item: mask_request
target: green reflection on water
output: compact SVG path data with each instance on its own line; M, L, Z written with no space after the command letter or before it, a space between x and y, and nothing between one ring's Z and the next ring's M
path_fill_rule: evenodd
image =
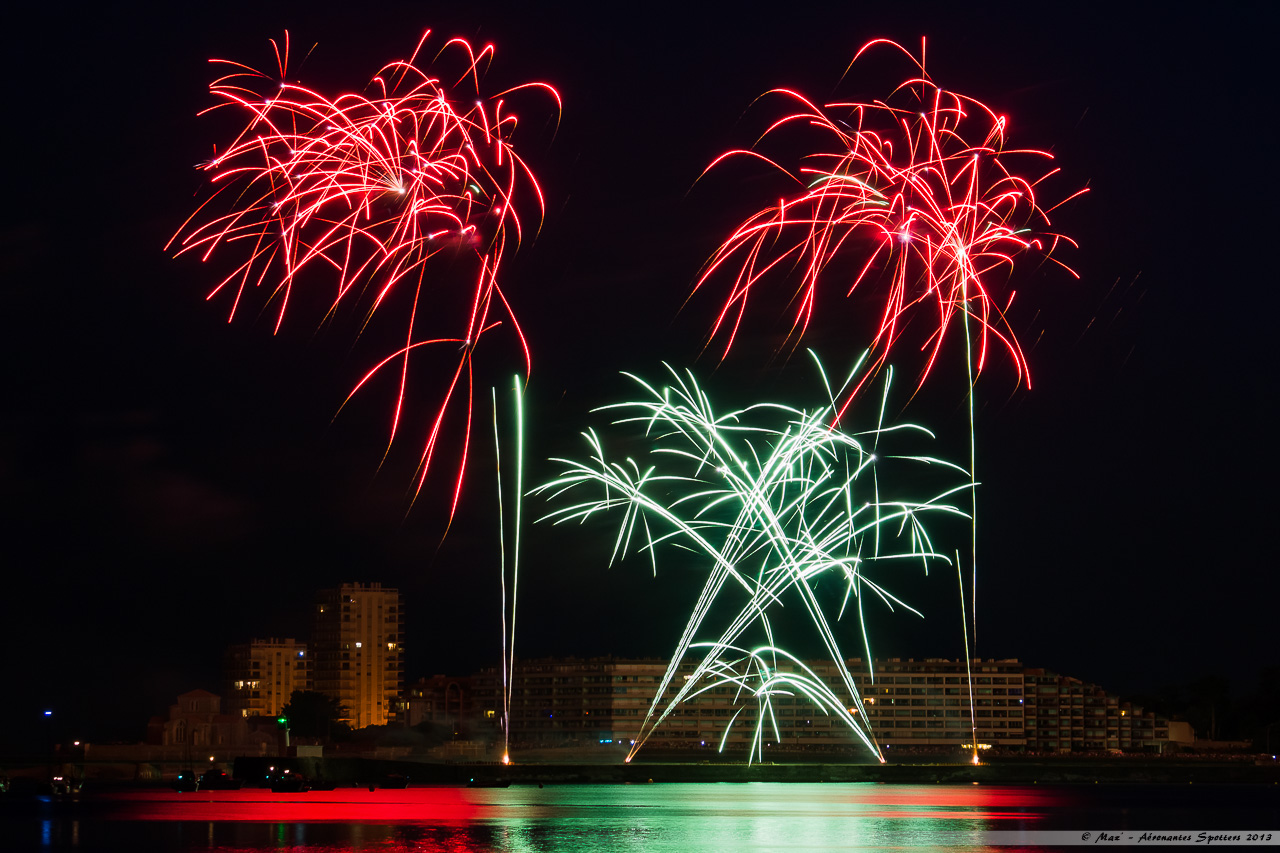
M815 785L755 783L750 784L559 787L540 790L518 788L476 791L477 820L450 829L415 826L403 827L379 849L393 852L432 850L490 850L510 853L660 851L826 851L891 847L938 847L945 831L948 842L966 838L975 841L981 831L993 827L984 798L968 793L959 804L935 787L893 790L896 786Z

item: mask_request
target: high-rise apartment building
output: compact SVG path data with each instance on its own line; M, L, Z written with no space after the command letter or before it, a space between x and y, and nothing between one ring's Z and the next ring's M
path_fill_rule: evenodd
M310 674L310 662L306 644L290 639L272 639L254 639L247 643L229 647L224 656L224 679L225 713L243 716L275 716L279 714L294 691L311 689Z
M375 583L366 585L355 583L317 592L312 648L313 659L312 688L337 700L345 709L344 721L354 728L386 724L395 720L395 710L403 685L402 606L399 591Z

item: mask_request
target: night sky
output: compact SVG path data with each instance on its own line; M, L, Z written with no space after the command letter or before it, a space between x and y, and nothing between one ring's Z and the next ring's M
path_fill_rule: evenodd
M1106 6L784 4L772 12L692 11L699 4L636 5L624 13L590 5L384 3L358 14L350 3L184 3L151 15L101 5L26 13L6 28L5 202L0 208L0 252L5 388L0 410L0 473L4 486L4 737L23 738L46 706L66 737L131 740L182 691L217 687L222 649L254 637L307 637L314 590L345 581L381 582L405 593L409 678L494 664L499 654L496 525L486 420L458 517L444 537L449 479L443 469L409 511L416 445L410 434L382 461L392 397L375 388L333 418L353 383L387 348L377 330L356 339L354 314L320 326L321 306L304 302L273 337L271 313L244 312L228 325L226 300L204 301L221 268L162 251L205 192L195 165L226 139L218 119L203 118L212 55L267 66L268 39L290 29L297 75L328 92L360 88L383 62L409 54L422 30L496 44L493 84L546 80L563 94L564 117L554 136L535 105L522 108L523 152L548 194L546 222L506 269L506 287L533 347L529 482L549 476L547 456L580 453L579 430L608 423L591 408L632 394L620 370L655 376L662 361L691 368L735 403L758 396L811 405L812 377L803 364L772 361L766 334L722 365L698 353L718 302L687 297L701 265L754 195L748 168L694 181L720 151L750 145L770 113L751 101L771 86L791 86L819 99L880 94L903 76L901 63L873 77L841 77L856 49L877 36L915 47L927 35L931 77L1010 116L1012 145L1050 149L1062 171L1047 193L1090 192L1056 213L1054 224L1081 244L1060 254L1081 280L1031 260L1016 269L1014 326L1027 348L1035 389L1016 389L1009 359L999 355L979 382L979 657L1014 657L1130 693L1215 672L1245 691L1262 666L1278 662L1274 620L1280 587L1268 539L1275 523L1272 213L1274 96L1263 37L1276 23L1267 4L1157 15ZM526 533L518 654L665 655L675 644L700 568L676 555L653 576L644 558L609 567L607 525L580 530L536 524ZM962 657L952 575L902 575L893 589L929 614L876 619L876 655ZM942 454L964 459L963 373L930 384L904 415L937 428ZM864 344L855 300L829 299L809 341L831 365L848 363ZM489 364L495 382L519 366L501 357Z

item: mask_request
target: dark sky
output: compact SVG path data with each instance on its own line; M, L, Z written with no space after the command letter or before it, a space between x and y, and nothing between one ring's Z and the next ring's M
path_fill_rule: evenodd
M203 118L212 55L266 65L268 39L290 29L302 77L327 91L358 89L383 62L409 53L423 28L497 45L494 82L549 81L563 94L564 116L554 140L527 106L527 158L548 193L546 224L506 269L506 285L533 347L529 481L548 476L547 456L578 452L577 431L606 422L590 408L631 393L619 370L655 375L662 360L710 374L715 361L696 358L715 300L684 302L700 266L753 195L744 169L693 184L720 151L750 144L769 111L751 102L768 87L791 86L820 98L881 92L902 75L840 78L858 46L881 35L914 47L926 35L933 79L1010 115L1013 144L1051 150L1063 171L1050 192L1091 191L1054 218L1081 246L1062 253L1080 281L1029 262L1013 273L1021 304L1012 321L1027 346L1036 388L1015 391L1010 365L998 359L978 385L980 656L1015 657L1129 692L1218 672L1245 689L1260 667L1278 662L1273 621L1280 589L1267 539L1274 524L1272 415L1277 410L1270 328L1276 310L1270 246L1274 102L1262 38L1275 22L1267 5L1152 15L1133 7L792 4L767 12L692 10L696 3L645 7L383 4L356 14L349 3L183 3L148 15L101 6L28 14L7 31L6 203L0 211L0 278L6 387L0 411L0 475L4 482L6 735L21 736L44 707L55 708L66 736L131 739L182 690L216 687L222 648L256 636L306 636L313 591L343 581L381 581L406 593L409 677L492 664L498 655L497 550L486 420L458 517L444 541L444 476L406 513L417 445L407 437L380 468L392 398L372 392L332 417L379 347L341 321L320 328L304 303L275 337L268 318L248 310L228 326L226 302L205 303L216 270L161 248L204 195L196 164L224 141L217 119ZM676 559L654 579L643 559L606 569L608 541L591 532L537 525L527 532L519 629L521 654L667 654L683 624L698 568ZM949 577L908 577L894 589L932 612L924 622L900 614L875 625L877 655L962 656ZM767 347L740 352L707 382L737 401L746 390L800 404L809 374L769 363ZM938 428L945 452L963 459L962 382L931 384L906 414ZM811 339L832 365L852 359L863 340L847 333L856 303L832 301Z

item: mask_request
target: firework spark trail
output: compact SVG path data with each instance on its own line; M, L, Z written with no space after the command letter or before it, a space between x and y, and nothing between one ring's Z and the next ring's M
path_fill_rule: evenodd
M515 434L515 449L513 546L510 560L511 574L509 611L507 588L508 558L506 544L507 525L505 520L503 494L505 490L501 464L501 446L496 389L491 389L493 410L499 537L502 659L502 726L504 741L502 764L510 764L510 713L515 661L515 634L519 570L520 539L523 501L524 431L523 394L524 386L520 376L513 378Z
M417 61L431 32L427 30L409 59L388 63L372 79L364 94L345 93L333 99L288 79L288 37L274 48L277 73L269 74L235 62L211 60L232 69L210 85L218 105L247 115L246 125L233 142L200 168L209 173L214 190L170 240L178 255L198 252L202 259L239 250L238 265L209 293L209 299L231 290L230 320L252 291L266 290L264 305L275 302L275 330L282 326L294 291L330 282L326 319L343 303L364 299L362 331L395 291L407 291L410 303L402 346L375 366L354 386L353 395L385 368L398 366L397 391L389 428L388 449L398 433L410 389L409 362L424 347L457 349L452 377L434 415L419 464L416 489L420 491L435 455L447 412L465 396L467 436L472 423L474 353L482 337L506 323L523 354L526 376L531 366L530 348L499 281L503 262L525 232L522 210L534 206L539 222L545 208L542 188L511 142L518 121L507 101L529 89L549 93L559 111L560 99L554 88L544 83L528 83L491 95L481 95L481 74L495 53L491 44L478 52L462 38L449 40L429 67ZM424 336L419 328L444 310L428 297L437 284L457 287L456 277L429 276L433 259L456 264L459 258L471 258L466 308L443 335ZM467 460L464 442L453 488L451 514L456 511ZM445 57L461 59L448 81L435 67L446 65ZM215 212L214 201L227 204L228 212Z
M931 318L920 350L926 353L920 384L932 370L953 323L962 316L974 319L978 329L976 371L984 369L993 339L1011 355L1019 380L1031 385L1027 360L1006 315L1016 291L997 301L995 290L1012 269L1017 255L1033 250L1052 260L1055 247L1071 239L1053 232L1048 210L1037 200L1037 187L1058 170L1041 166L1034 177L1023 177L1014 166L1052 160L1046 151L1006 149L1007 120L977 100L938 87L925 72L923 62L894 42L877 40L861 48L854 61L879 44L895 48L913 60L917 74L899 85L885 101L816 104L793 90L770 91L791 109L767 127L757 147L792 131L802 135L805 154L797 158L767 155L756 150L733 150L721 155L706 170L745 156L785 175L793 189L743 221L715 251L695 284L695 291L728 277L729 291L707 341L723 340L722 357L727 356L741 331L752 292L795 273L794 314L785 346L798 346L818 309L818 291L837 286L848 296L880 279L887 281L871 347L874 356L864 377L846 393L839 414L875 371L885 364L912 314L925 309Z
M507 584L506 525L504 511L500 432L498 424L498 409L496 387L491 392L492 399L495 457L495 469L497 481L498 537L500 564L500 569L501 665L503 748L502 762L509 763L510 728L509 723L509 706L510 686L507 667L508 649Z
M770 723L775 741L782 740L772 705L775 696L792 698L800 693L824 713L842 721L856 732L859 728L854 717L828 685L802 661L784 649L774 646L765 646L749 649L728 645L696 644L712 648L715 656L709 660L706 677L698 688L690 693L689 699L727 685L736 689L735 699L747 693L758 702L758 710L749 756L762 761L766 719ZM740 709L726 725L720 746L721 752L734 725L745 709ZM778 658L784 661L780 667Z
M828 384L828 404L809 411L766 402L719 415L694 378L669 368L669 385L658 387L634 376L647 398L603 408L627 412L616 424L641 424L653 447L646 467L635 460L611 461L597 433L583 433L591 449L588 461L559 459L565 472L536 490L558 498L580 487L603 487L603 495L554 510L546 516L559 522L588 519L600 512L623 511L610 562L634 550L647 551L656 571L657 549L667 542L698 552L709 561L707 578L662 679L632 751L632 756L678 704L691 696L751 628L761 631L770 647L776 646L770 611L791 596L798 598L854 701L861 702L826 606L815 589L818 581L832 576L846 587L846 597L872 595L890 606L907 606L867 572L900 559L951 562L934 546L922 517L933 512L965 517L962 511L944 501L971 486L967 481L920 500L884 495L882 489L898 466L933 465L963 473L963 469L929 456L873 454L866 445L931 434L917 425L877 426L855 435L830 425L836 404ZM713 612L725 610L734 590L740 603L711 643L696 640ZM681 664L696 645L710 650L664 706L664 698ZM857 737L877 756L882 757L866 724L846 720ZM870 640L861 624L861 644L869 650Z

